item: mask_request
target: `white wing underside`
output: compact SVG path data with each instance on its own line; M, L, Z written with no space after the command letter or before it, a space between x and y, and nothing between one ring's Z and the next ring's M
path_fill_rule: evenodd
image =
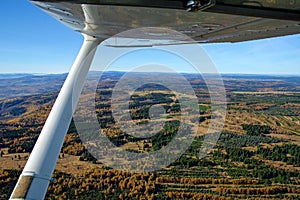
M271 5L274 9L263 9L255 7L221 6L217 4L207 9L203 12L188 12L184 9L179 9L180 6L169 0L159 0L153 1L149 6L146 1L130 0L117 1L117 0L66 1L47 0L45 1L31 1L55 18L74 30L104 40L122 32L132 29L144 27L161 27L177 31L188 36L187 38L176 38L176 34L171 36L162 32L157 32L152 34L140 32L140 34L130 35L130 42L126 41L116 43L112 41L108 41L105 45L112 46L142 46L187 43L191 43L195 42L200 43L237 42L288 35L300 33L299 12L299 3L297 0L294 6L287 7L286 5ZM154 2L166 2L161 7L153 3ZM280 10L278 7L285 8ZM224 3L225 1L219 1Z

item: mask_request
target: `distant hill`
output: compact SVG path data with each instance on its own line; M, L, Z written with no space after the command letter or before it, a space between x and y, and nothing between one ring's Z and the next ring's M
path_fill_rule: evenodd
M9 73L7 74L0 74L0 79L10 79L21 78L29 76L32 76L32 74L20 73L11 73L11 74Z
M54 92L59 91L66 77L66 74L46 75L23 74L0 74L0 99L4 99L13 97L29 95L40 94L47 92Z
M0 100L3 99L29 95L44 94L48 92L58 92L66 78L67 74L55 74L43 75L29 74L19 73L17 74L0 74ZM228 91L245 91L277 90L280 88L281 91L300 91L300 76L291 76L283 75L285 76L273 75L258 75L236 74L222 74L225 86ZM93 71L89 73L89 79L99 79L102 74L102 80L107 79L117 79L121 77L126 72L106 72L103 74L101 72ZM191 81L196 80L203 81L202 77L197 74L181 74ZM141 73L136 73L134 74L138 75ZM164 76L168 76L168 74L164 74ZM173 76L170 73L169 76ZM269 84L265 84L266 81ZM154 73L156 75L158 74Z

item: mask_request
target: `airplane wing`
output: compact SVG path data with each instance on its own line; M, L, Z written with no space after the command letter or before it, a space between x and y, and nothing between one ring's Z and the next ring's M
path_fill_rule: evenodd
M193 1L183 0L79 0L32 0L31 2L50 14L55 18L74 30L103 40L127 30L142 27L162 27L177 31L188 36L198 43L237 42L267 38L295 34L300 33L300 1L296 0L258 0L254 1L236 0L217 0L213 1L205 0L197 0ZM179 43L178 38L164 38L163 32L155 36L172 42L170 43ZM155 39L148 35L144 35L138 34L130 37L141 39ZM168 43L162 40L161 44ZM180 41L183 43L192 41Z

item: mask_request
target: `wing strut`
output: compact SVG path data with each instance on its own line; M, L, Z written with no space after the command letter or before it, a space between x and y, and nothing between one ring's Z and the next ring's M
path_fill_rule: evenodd
M59 94L37 141L26 165L11 195L10 199L32 199L39 200L44 199L50 181L65 137L74 112L88 72L97 48L101 41L90 36L84 35L84 42L78 55Z

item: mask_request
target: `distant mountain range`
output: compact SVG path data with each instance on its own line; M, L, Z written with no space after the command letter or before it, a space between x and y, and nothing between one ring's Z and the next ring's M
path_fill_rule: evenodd
M43 94L47 92L58 92L66 78L67 74L35 74L18 73L14 74L0 74L0 99L2 99L20 96L28 95ZM223 79L227 90L237 90L242 89L237 85L231 83L237 81L250 82L250 84L254 84L253 86L253 90L256 90L258 86L254 83L267 81L272 82L281 82L284 89L292 89L293 91L300 90L300 76L289 75L264 75L242 74L222 74ZM126 72L106 72L102 78L120 77ZM89 73L89 79L98 79L102 72L93 71ZM195 74L187 74L183 73L182 75L189 78L192 77L192 79L199 79L203 80L199 75ZM140 73L134 73L138 75Z

